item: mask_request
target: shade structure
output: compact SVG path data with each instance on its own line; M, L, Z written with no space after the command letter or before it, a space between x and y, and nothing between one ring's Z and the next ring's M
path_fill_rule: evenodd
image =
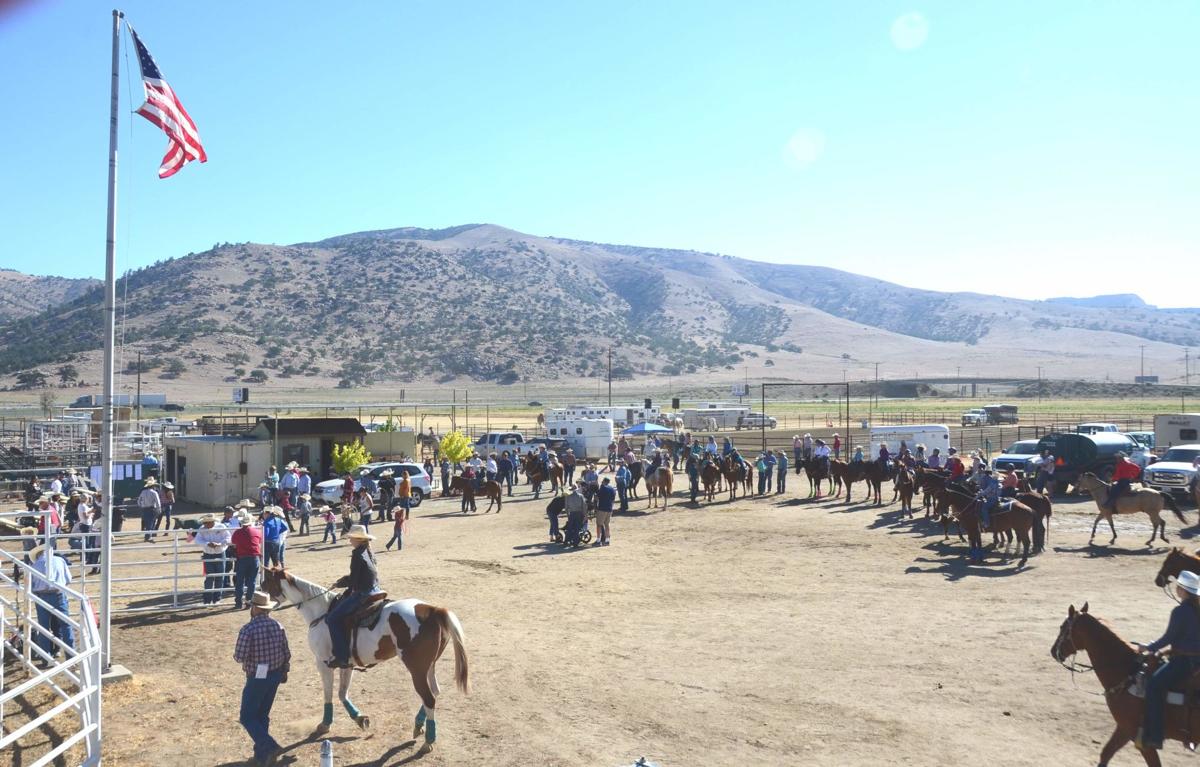
M638 435L651 433L672 432L672 429L654 423L642 422L623 430L620 434L627 435Z

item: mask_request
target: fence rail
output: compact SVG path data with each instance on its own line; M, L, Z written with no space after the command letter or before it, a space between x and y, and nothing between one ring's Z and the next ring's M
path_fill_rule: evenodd
M27 678L10 687L6 664L0 664L0 720L4 717L6 706L36 690L45 690L60 700L57 704L32 716L29 721L0 737L0 753L14 753L21 739L34 730L51 725L60 731L61 740L31 762L29 767L39 767L63 760L68 751L83 741L86 755L82 763L86 767L100 764L102 735L101 692L102 654L95 614L89 596L65 586L47 584L66 599L67 604L77 603L77 619L32 591L34 569L13 554L0 550L0 631L5 655L16 659ZM77 639L77 647L65 643L55 636L52 626L42 624L43 615L48 623L57 621L69 626ZM59 660L40 646L46 642L63 652L63 660ZM78 722L63 724L62 717L72 713L78 717ZM14 637L21 637L19 646L14 645ZM46 665L38 669L35 660Z

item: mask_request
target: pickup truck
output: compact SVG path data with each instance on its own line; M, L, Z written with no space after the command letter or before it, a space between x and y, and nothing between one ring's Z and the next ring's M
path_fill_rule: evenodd
M474 444L474 448L482 457L494 452L498 455L507 450L511 455L523 455L536 450L538 446L528 443L520 432L497 432L484 433Z
M764 428L773 429L777 428L777 419L765 415L757 412L751 412L747 415L739 418L734 430L739 430L744 428L751 429L760 429Z
M988 424L988 414L982 409L971 409L963 413L961 417L961 426L982 426Z

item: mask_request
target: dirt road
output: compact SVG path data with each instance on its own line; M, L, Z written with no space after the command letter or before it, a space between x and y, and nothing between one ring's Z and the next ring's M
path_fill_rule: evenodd
M644 501L614 520L613 546L566 551L545 543L544 504L525 496L498 514L462 516L455 501L430 501L416 513L405 551L378 553L385 587L393 596L416 596L456 610L466 630L475 693L467 698L451 688L452 656L442 658L438 749L422 765L629 765L642 755L661 765L775 765L1094 764L1111 727L1095 678L1083 674L1074 681L1047 654L1069 604L1087 601L1126 638L1153 639L1164 628L1171 603L1151 583L1165 549L1147 550L1145 518L1120 525L1117 547L1087 547L1088 506L1058 504L1046 552L1021 571L993 556L986 566L967 566L961 545L943 546L940 528L920 521L897 524L896 508L812 502L789 495L692 508L676 499L670 510L647 513ZM135 671L137 679L106 693L106 765L234 765L250 754L249 741L237 723L241 677L231 657L235 634L246 615L230 612L124 617L115 633L117 658ZM374 721L374 732L364 737L338 707L333 734L337 765L403 764L417 749L408 736L418 701L398 662L356 676L352 698ZM321 717L320 685L296 611L281 612L297 661L275 707L273 729L298 765L316 765L320 744L305 739ZM295 538L287 556L291 570L310 579L330 583L345 570L348 550ZM1185 764L1183 748L1171 743L1164 764ZM1142 764L1127 748L1113 764Z

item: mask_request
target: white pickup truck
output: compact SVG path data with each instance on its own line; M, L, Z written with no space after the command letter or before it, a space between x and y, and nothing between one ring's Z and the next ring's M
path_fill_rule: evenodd
M498 456L504 451L508 451L512 455L524 455L537 450L537 445L530 445L520 432L505 431L487 432L478 438L473 447L480 455L485 457L490 453L495 452Z

